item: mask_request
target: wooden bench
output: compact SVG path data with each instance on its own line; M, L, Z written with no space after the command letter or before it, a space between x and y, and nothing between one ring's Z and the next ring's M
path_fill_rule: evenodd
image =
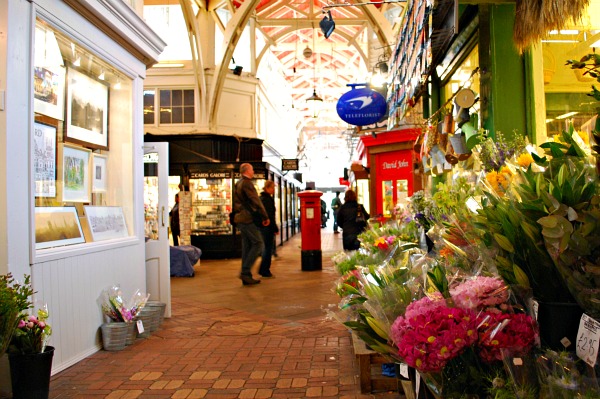
M398 379L394 377L390 377L382 375L382 364L390 362L384 356L366 347L365 343L354 334L352 334L354 352L357 358L359 369L359 377L361 393L365 394L386 391L394 391L398 392L403 391L406 399L415 399L415 394L412 382L410 381Z

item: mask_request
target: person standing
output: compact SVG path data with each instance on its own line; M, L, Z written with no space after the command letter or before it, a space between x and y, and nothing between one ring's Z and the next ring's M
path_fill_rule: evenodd
M358 235L366 229L367 224L366 222L370 216L365 210L363 205L357 202L357 196L355 191L350 189L345 192L344 203L339 209L337 219L339 225L343 231L343 250L357 250L360 246L360 242L358 239ZM364 222L357 221L357 216L361 213Z
M273 196L275 189L274 181L267 180L265 182L263 190L260 195L260 199L268 215L270 224L267 226L261 226L260 230L263 238L264 246L262 253L262 257L259 270L260 275L265 278L269 278L274 277L270 270L271 264L271 258L273 253L275 237L279 232L276 222L276 215L275 202Z
M327 217L327 209L325 201L322 199L320 200L321 214L321 227L324 228L326 227Z
M333 226L333 230L335 234L339 234L337 217L339 208L343 205L339 197L340 193L341 192L335 192L335 197L332 199L331 206L334 221Z
M179 194L175 194L175 204L169 213L170 219L170 224L171 232L173 240L173 246L178 246L179 242L180 230L179 205Z
M252 181L254 175L254 171L252 165L248 163L243 163L240 167L240 171L241 177L235 186L233 202L235 214L234 219L237 227L240 231L242 239L242 260L240 278L242 281L243 285L253 285L261 282L253 278L251 269L256 260L263 250L264 243L261 234L259 230L259 226L268 226L270 222L269 217L260 199Z

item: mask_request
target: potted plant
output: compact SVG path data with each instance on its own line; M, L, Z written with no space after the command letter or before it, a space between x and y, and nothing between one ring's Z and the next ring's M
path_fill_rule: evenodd
M20 314L31 306L29 298L33 293L30 284L30 276L26 276L22 284L15 280L11 273L0 276L0 357L4 354L10 342L19 321Z
M13 399L47 399L49 395L50 378L54 348L46 345L52 330L47 321L48 313L46 306L42 306L34 315L23 310L19 313L12 337L7 352L9 361ZM19 291L19 300L26 310L30 308L32 303L29 298L34 293L30 285L30 280L28 276Z

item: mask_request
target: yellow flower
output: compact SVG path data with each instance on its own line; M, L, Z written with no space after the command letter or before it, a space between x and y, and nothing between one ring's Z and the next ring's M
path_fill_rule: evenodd
M524 153L518 156L517 162L521 167L527 169L533 161L533 157L528 153Z
M428 337L427 341L429 342L427 343L431 343L435 342L436 338L435 336L430 336L431 337Z
M576 131L576 132L579 136L585 143L587 145L589 145L589 136L587 132L581 131Z

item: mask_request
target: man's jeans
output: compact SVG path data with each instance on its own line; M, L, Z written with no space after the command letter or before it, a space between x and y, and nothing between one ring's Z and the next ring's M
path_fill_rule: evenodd
M242 259L241 276L253 277L251 269L256 260L263 250L264 246L262 236L258 227L254 223L247 224L239 223L237 227L241 234L242 240Z

